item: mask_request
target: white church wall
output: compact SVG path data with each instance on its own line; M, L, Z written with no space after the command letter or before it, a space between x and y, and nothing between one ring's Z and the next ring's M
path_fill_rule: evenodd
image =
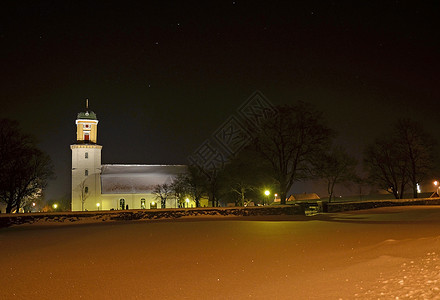
M151 194L101 194L102 208L104 210L108 210L113 209L117 210L121 209L120 202L123 198L124 206L125 210L128 204L128 209L149 209L154 202L156 204L158 209L162 207L159 199L157 199L155 195ZM167 202L167 208L174 208L173 202L169 201L171 202ZM143 200L145 200L145 207L142 207Z
M81 211L82 209L81 193L82 189L87 187L86 200L84 203L84 210L95 210L96 208L95 203L99 202L99 198L101 193L100 187L101 153L102 146L96 145L71 145L72 153L72 211Z

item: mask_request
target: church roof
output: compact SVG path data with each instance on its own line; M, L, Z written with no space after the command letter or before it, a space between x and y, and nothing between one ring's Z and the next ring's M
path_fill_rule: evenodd
M315 193L303 193L301 194L294 194L290 195L290 197L286 200L289 201L299 201L314 200L318 200L321 198Z
M92 111L85 111L87 112L82 112L78 113L77 118L78 119L84 119L97 120L97 118L96 114Z
M177 175L187 172L187 165L111 165L102 165L101 174L102 194L127 194L136 193L134 194L151 193L153 190L155 185L167 183L170 184Z

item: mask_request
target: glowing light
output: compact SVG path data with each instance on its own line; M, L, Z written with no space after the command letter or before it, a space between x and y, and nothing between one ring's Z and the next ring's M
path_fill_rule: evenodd
M154 200L151 204L154 206L155 204Z
M36 205L35 201L34 203L33 201L32 206L35 207Z
M98 203L95 205L99 208L100 207L100 203Z
M53 208L55 209L59 206L57 204L53 204Z
M436 189L436 193L439 194L439 187L440 189L439 183L436 179L433 183L435 185Z
M189 202L189 198L186 198L185 200L188 204Z
M269 196L270 195L270 191L268 190L267 190L264 192L266 196Z

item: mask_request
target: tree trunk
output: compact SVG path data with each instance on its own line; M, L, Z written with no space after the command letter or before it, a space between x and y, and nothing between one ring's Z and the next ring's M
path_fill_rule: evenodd
M12 206L10 203L8 203L6 209L6 213L11 213L13 207Z
M280 205L286 205L286 192L280 192Z
M417 181L415 159L414 159L411 151L410 157L412 162L412 180L413 196L414 198L418 198L417 187Z
M21 201L17 201L16 206L16 213L17 213L21 212L19 210L21 206Z
M401 190L400 199L404 199L403 198L405 187L405 183L404 185L403 180L401 186L400 192Z
M279 180L280 186L280 205L286 205L286 196L289 191L290 186L289 188L287 185L287 181L286 179L284 180Z
M209 201L211 201L212 205L212 207L216 207L216 198L214 194L212 193L208 196L210 197Z
M329 200L329 204L330 203L333 197L333 193L334 189L335 181L331 182L329 182L328 185Z

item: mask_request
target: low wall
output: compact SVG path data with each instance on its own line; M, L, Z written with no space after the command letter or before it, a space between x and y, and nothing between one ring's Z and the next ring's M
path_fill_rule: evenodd
M77 212L43 213L9 214L0 214L0 227L7 227L12 225L41 223L72 223L79 222L84 223L102 221L146 220L165 219L175 219L183 217L200 216L254 216L277 215L304 215L304 211L302 207L298 205L286 205L284 206L245 207L217 208L204 208L172 209L138 210L97 211L93 212Z
M440 205L440 198L422 198L420 199L406 199L384 200L374 200L354 202L327 203L326 208L326 212L330 212L330 213L347 211L369 209L381 207L400 206L423 205Z

